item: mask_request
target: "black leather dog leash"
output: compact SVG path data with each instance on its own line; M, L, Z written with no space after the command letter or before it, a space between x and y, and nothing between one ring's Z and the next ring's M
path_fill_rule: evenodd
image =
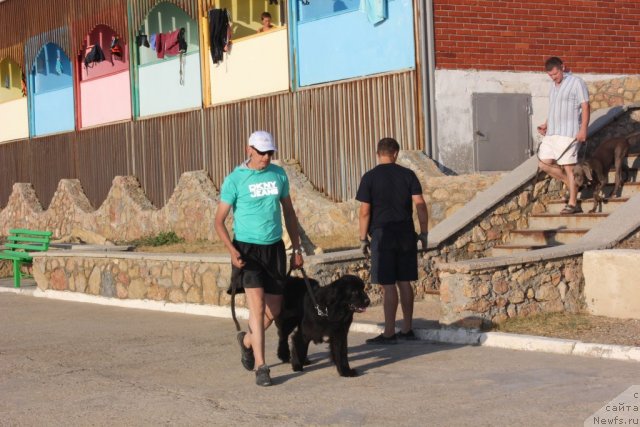
M242 269L238 269L236 274L231 276L231 307L232 317L237 331L241 332L241 327L237 319L235 307L235 296L237 292L238 282L241 281ZM318 316L323 317L328 317L328 308L322 309L315 298L314 293L306 273L302 266L298 269L301 271L307 290ZM258 264L273 279L279 281L285 281L290 276L292 269L289 270L286 276L282 276L273 271L260 260L253 256L249 255L245 255L241 253L241 258L248 259Z
M540 162L545 163L545 164L552 167L556 167L561 169L563 168L559 165L557 163L567 152L578 140L574 139L565 149L555 161L556 163L547 163L542 160L539 155L540 146L538 146L538 148L536 152L536 154ZM580 150L578 154L580 158Z
M315 298L314 293L307 276L304 268L300 267L299 269L301 272L305 283L307 288L308 294L317 313L319 317L328 317L328 306L323 310L317 302Z

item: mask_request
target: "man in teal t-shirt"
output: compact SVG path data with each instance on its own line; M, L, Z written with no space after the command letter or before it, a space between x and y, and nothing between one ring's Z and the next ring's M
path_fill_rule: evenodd
M256 384L263 386L271 385L269 370L264 358L264 340L265 330L280 313L284 283L281 279L286 275L286 257L282 234L281 212L284 214L285 224L293 246L291 268L300 268L303 264L298 228L298 222L289 194L289 183L286 173L281 167L271 164L271 159L276 149L272 135L264 131L257 131L250 136L247 151L248 159L224 179L220 200L215 219L215 230L231 255L232 277L237 277L246 294L249 311L249 332L239 332L237 337L241 350L241 361L246 370L253 370L256 365ZM232 208L234 237L233 242L224 223Z

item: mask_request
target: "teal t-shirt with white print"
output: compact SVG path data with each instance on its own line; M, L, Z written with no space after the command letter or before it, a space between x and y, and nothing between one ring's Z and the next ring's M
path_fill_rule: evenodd
M257 170L248 168L245 163L235 168L233 172L225 178L221 191L221 201L232 206L233 210L233 222L234 238L240 242L266 245L278 242L282 237L282 224L280 199L289 196L289 182L284 169L271 163L264 170Z

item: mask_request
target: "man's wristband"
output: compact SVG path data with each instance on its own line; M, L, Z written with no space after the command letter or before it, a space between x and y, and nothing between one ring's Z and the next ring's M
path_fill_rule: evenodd
M293 254L297 254L302 255L302 249L300 248L294 248L293 250Z

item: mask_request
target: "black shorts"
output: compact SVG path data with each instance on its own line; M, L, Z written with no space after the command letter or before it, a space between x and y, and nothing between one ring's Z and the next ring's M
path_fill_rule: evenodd
M414 230L394 230L374 229L371 234L371 280L372 284L392 285L399 281L414 281L418 279L417 242Z
M233 240L233 244L242 255L245 265L241 270L232 265L232 281L236 281L237 285L236 293L243 293L245 288L264 288L264 292L268 294L278 295L282 295L285 282L283 280L286 274L286 256L284 244L282 240L270 245L263 245L241 242Z

